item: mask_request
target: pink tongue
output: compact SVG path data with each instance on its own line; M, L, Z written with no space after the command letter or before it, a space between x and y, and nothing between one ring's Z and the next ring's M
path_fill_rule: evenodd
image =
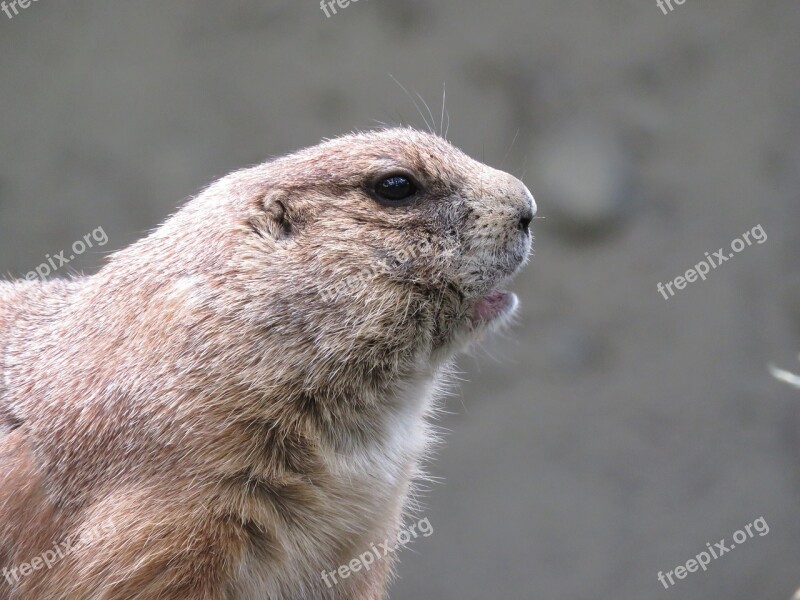
M497 316L507 306L508 302L509 294L499 291L494 291L479 300L475 306L476 315L483 320L490 320Z

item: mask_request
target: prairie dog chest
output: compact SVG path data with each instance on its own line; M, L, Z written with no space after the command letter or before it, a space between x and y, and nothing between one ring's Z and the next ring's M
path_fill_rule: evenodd
M327 465L331 473L342 482L361 482L370 486L377 496L383 492L397 498L398 487L405 487L415 471L418 463L423 456L431 439L430 427L428 421L434 402L435 378L431 376L404 385L390 397L380 399L387 408L382 415L360 439L351 441L347 446L326 456Z
M286 559L285 567L276 578L275 569L252 555L242 563L236 587L242 600L260 596L253 595L268 590L274 597L294 597L282 595L301 588L298 581L313 582L319 587L316 597L350 597L351 585L365 585L364 578L355 578L342 582L333 589L326 588L320 574L333 571L355 557L395 535L401 520L408 491L420 460L424 455L429 439L426 417L433 403L434 379L430 378L405 387L385 404L394 408L386 412L372 431L336 449L330 448L324 452L325 467L333 484L320 491L325 509L314 517L315 526L284 530L281 540ZM386 570L392 559L387 556ZM333 592L344 595L330 596Z

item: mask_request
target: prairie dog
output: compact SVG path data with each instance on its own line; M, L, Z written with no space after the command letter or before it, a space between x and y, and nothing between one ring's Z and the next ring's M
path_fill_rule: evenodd
M383 599L392 568L390 557L333 585L324 583L320 573L334 570L398 531L416 470L430 437L425 424L438 384L457 353L511 316L518 300L503 288L528 259L535 204L529 190L516 178L476 162L436 135L403 128L348 135L229 175L211 185L146 238L113 255L97 274L68 281L0 283L0 540L0 599L73 600L236 600ZM82 535L80 548L37 570L31 561L67 538Z

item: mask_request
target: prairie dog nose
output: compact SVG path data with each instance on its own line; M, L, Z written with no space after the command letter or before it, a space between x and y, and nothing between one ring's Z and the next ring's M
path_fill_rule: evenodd
M529 227L533 217L533 210L524 211L520 218L519 227L520 225L520 230L524 233L529 233Z
M493 222L498 231L507 232L512 229L529 236L529 229L537 210L537 206L533 196L523 182L510 174L493 168L485 168L475 189L480 191L478 195L479 201L478 205L481 216Z
M521 208L520 213L519 222L520 230L525 233L529 233L529 228L533 218L536 215L537 207L534 197L525 185L521 181L517 180L523 191L524 201L527 205Z

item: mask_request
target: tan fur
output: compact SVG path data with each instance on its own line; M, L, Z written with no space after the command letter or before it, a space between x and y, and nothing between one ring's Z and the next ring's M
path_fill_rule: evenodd
M113 256L96 275L70 281L0 283L0 569L27 563L69 536L112 524L83 548L10 586L0 577L0 600L35 599L242 600L336 598L375 600L383 597L392 567L389 557L329 588L320 577L397 532L417 467L430 436L425 427L435 389L454 354L495 324L475 317L476 302L512 276L527 259L531 238L519 220L532 218L533 200L525 187L513 177L475 162L440 138L406 128L350 135L222 178L147 237ZM412 207L382 206L364 188L375 174L403 167L425 185Z

